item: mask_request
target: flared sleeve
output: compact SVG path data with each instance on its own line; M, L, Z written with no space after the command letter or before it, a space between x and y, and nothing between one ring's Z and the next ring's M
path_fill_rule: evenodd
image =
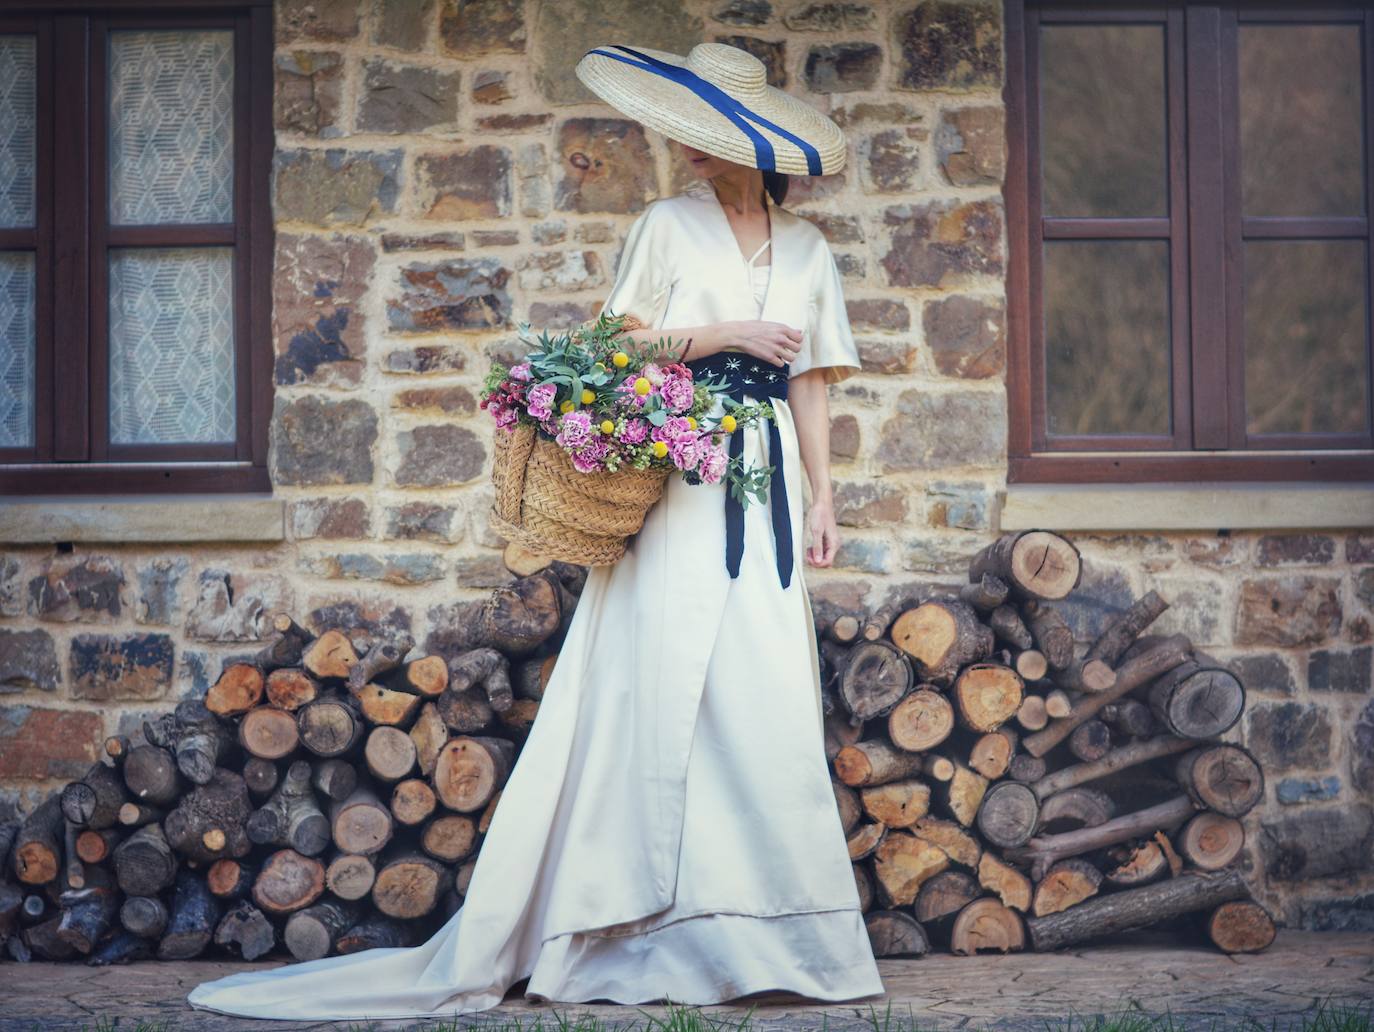
M602 314L634 316L645 327L658 328L666 311L672 284L668 265L670 252L664 239L663 214L655 201L644 210L631 226L621 253L615 282L602 307Z
M842 381L860 371L860 361L848 319L839 270L828 244L817 234L816 244L822 252L813 264L817 271L813 285L808 312L809 316L799 354L789 364L789 379L814 368L823 369L825 382L831 384Z

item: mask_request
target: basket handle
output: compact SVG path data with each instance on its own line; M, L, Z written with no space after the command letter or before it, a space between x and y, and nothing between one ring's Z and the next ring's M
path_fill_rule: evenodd
M496 512L501 519L518 526L520 521L526 471L536 438L536 429L528 425L518 425L512 433L497 427L499 453L496 460L502 467L502 475L497 479L495 505Z

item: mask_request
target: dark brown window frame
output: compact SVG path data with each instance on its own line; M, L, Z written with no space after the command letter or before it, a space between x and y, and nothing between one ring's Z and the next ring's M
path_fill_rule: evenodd
M1374 127L1366 125L1366 213L1361 219L1240 218L1236 97L1222 85L1235 82L1234 47L1218 46L1240 21L1359 22L1362 26L1365 119L1374 118L1374 10L1368 2L1332 3L1299 12L1292 3L1201 3L1185 0L1130 5L1101 0L1004 0L1007 65L1005 93L1009 161L1004 189L1009 238L1008 297L1008 483L1104 483L1226 481L1374 481L1374 441L1369 434L1327 442L1325 451L1294 449L1307 441L1275 437L1262 452L1244 439L1244 398L1227 383L1243 383L1242 301L1239 258L1226 258L1226 249L1256 235L1365 237L1367 244L1368 304L1374 307ZM1119 240L1126 221L1133 236L1170 241L1172 362L1190 375L1170 377L1174 404L1173 433L1166 438L1106 437L1046 440L1043 322L1039 249L1041 239L1099 238L1108 230ZM1038 119L1029 102L1037 96L1035 41L1040 19L1061 22L1145 22L1165 25L1170 195L1169 215L1159 219L1042 219L1038 205ZM1214 40L1223 56L1222 66L1200 59L1201 47L1184 47L1186 37ZM1192 297L1224 297L1223 305L1192 305ZM1370 370L1369 405L1374 411L1374 370Z
M0 32L33 32L38 38L37 226L30 230L0 230L0 248L36 251L36 429L33 449L0 449L0 496L71 494L259 493L272 491L267 465L269 420L272 406L271 295L273 229L269 195L272 154L272 1L146 0L97 4L33 0L0 13ZM236 440L224 445L115 445L108 443L106 248L128 244L154 246L217 244L234 246L234 296ZM105 33L111 28L224 28L234 32L234 222L221 225L110 227L105 189ZM59 392L77 400L65 409L56 404Z

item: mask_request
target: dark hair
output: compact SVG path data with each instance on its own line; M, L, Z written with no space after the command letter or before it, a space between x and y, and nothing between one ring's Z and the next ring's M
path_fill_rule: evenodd
M765 189L775 204L779 205L783 203L788 192L790 179L787 174L769 170L763 170L762 174Z

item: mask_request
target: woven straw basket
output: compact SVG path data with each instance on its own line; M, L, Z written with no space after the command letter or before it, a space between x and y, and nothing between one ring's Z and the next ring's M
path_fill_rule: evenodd
M670 470L662 469L583 473L574 467L569 456L553 441L539 437L534 426L520 425L512 432L496 428L492 477L496 493L491 518L497 532L541 556L589 566L611 565L623 557L629 538L641 528L647 512L662 494Z

